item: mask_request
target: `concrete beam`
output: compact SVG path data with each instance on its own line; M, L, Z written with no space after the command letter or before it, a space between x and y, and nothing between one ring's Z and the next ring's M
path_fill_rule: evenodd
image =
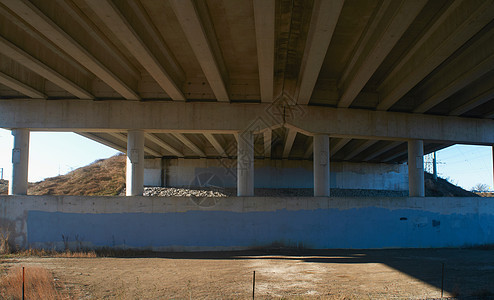
M76 134L80 135L87 138L95 141L114 149L121 151L122 153L126 153L127 151L127 149L126 148L111 142L107 140L92 133L82 132L76 132Z
M286 128L287 132L286 134L284 148L282 158L287 159L289 156L294 143L297 133L297 131L292 128Z
M400 0L402 1L390 0L385 0L381 4L361 39L359 45L342 77L342 82L343 90L342 95L338 103L338 107L345 108L349 107L353 102L362 89L396 44L422 9L426 2L425 0L416 1Z
M494 3L487 1L479 2L467 0L457 0L451 4L429 29L415 44L404 57L389 74L380 86L379 91L384 99L377 105L377 110L388 110L416 85L470 39L494 18ZM434 52L429 50L434 48Z
M228 157L228 155L223 147L214 136L212 133L202 133L215 149L221 157Z
M333 143L331 145L331 156L335 155L339 150L340 150L353 139L349 138L343 138L338 141L339 142Z
M78 98L83 99L94 99L93 95L65 77L47 65L13 44L11 42L0 36L0 52L10 58L34 72L57 85Z
M349 153L342 159L344 160L349 160L353 158L367 149L379 141L375 140L369 140L364 142L360 145L361 146L356 147Z
M477 80L492 70L494 63L494 28L469 45L468 49L453 59L439 72L433 76L437 78L431 80L434 86L438 86L438 84L448 80L448 75L458 73L455 77L435 91L433 95L427 96L425 101L412 111L415 113L424 113Z
M268 129L263 132L264 148L264 155L266 158L270 158L271 157L272 139L272 130ZM237 142L238 144L238 141Z
M171 134L180 141L187 147L201 157L206 157L206 154L197 146L189 139L184 135L184 134L175 132Z
M0 101L0 128L28 128L32 130L47 130L80 132L121 132L131 128L139 128L152 133L174 132L187 133L201 133L205 132L231 134L244 130L253 126L261 115L268 109L269 104L192 103L168 102L102 101L66 100L28 100L16 99ZM305 132L327 134L336 138L354 138L380 140L398 140L405 141L409 139L431 140L441 142L490 145L494 144L494 120L404 113L351 109L343 109L313 106L304 107L305 114L292 119L287 123L285 127L296 127L299 132ZM265 124L270 127L278 124Z
M52 42L57 45L69 55L89 70L125 98L131 100L138 100L141 98L114 73L107 68L103 63L99 61L72 37L64 31L32 4L24 0L7 0L2 2L6 6L15 13L23 20L28 23Z
M127 142L128 138L128 137L121 133L113 132L108 132L109 135L114 137L122 141ZM157 157L161 157L163 156L161 153L150 148L145 146L143 146L145 152L153 156Z
M363 161L367 161L371 160L388 151L389 151L403 143L404 142L396 141L395 142L391 142L387 145L372 153L363 158Z
M312 155L313 157L313 137L308 144L307 148L303 156L304 159L309 159Z
M2 72L0 72L0 84L2 84L13 89L14 90L27 96L33 98L46 98L45 94L18 80Z
M273 102L274 77L275 44L275 0L253 0L256 39L259 77L261 100L263 102Z
M139 36L115 5L115 4L107 0L85 0L95 13L121 42L136 59L149 73L165 92L174 100L185 100L185 97L176 81L164 68L158 59L154 56L152 52Z
M151 133L145 133L145 139L147 139L161 147L167 151L178 157L184 157L184 154L171 146L161 139L159 138L155 135Z
M315 0L311 20L300 71L300 79L297 85L298 94L297 101L298 104L308 104L309 102L322 66L330 43L344 3L344 0L333 0L329 1L321 0Z
M461 105L452 110L449 114L449 115L454 116L459 116L493 99L494 99L494 88L492 88L488 90L473 98Z
M203 18L201 18L198 5L207 5L204 3L196 3L192 0L171 0L170 3L186 36L193 51L218 101L230 101L226 83L228 81L227 74L223 74L222 70L227 68L218 65L224 62L220 56L222 54L214 52L212 43L218 43L210 39L215 39L214 31L208 34L211 30L213 26L209 18L209 13L206 7L202 7L202 14Z

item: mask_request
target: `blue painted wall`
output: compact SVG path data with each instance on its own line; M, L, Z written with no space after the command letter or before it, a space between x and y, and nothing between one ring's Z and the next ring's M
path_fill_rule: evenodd
M399 247L439 247L466 246L484 244L494 244L494 214L443 214L411 209L388 209L380 207L360 207L362 208L344 209L288 210L243 212L221 211L196 211L161 213L66 213L29 210L27 221L27 230L28 244L33 247L46 247L62 241L62 234L73 242L76 236L87 245L95 247L110 246L123 246L131 248L175 249L222 247L231 248L250 248L268 246L278 242L287 246L323 249L328 248L376 248Z

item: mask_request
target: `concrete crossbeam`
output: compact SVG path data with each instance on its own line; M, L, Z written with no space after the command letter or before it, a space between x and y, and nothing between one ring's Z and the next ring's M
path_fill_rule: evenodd
M258 117L264 114L269 104L190 103L166 102L100 101L56 100L0 100L0 128L28 128L32 130L48 130L82 132L114 131L119 133L133 127L156 133L165 132L198 133L208 132L233 134L255 125ZM305 114L292 119L285 125L295 127L301 132L328 134L336 138L355 138L381 140L401 140L416 139L443 142L494 145L494 120L379 111L317 107L308 106L304 108ZM265 124L270 127L278 124Z
M297 85L298 95L298 104L308 104L312 95L314 88L322 66L340 14L345 0L334 0L330 1L316 0L314 6L306 44L300 72L301 76Z

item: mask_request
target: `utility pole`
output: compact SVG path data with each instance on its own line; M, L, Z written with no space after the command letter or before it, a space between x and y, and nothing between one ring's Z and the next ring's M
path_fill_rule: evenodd
M434 181L437 181L437 167L436 152L434 152L433 155L433 177Z

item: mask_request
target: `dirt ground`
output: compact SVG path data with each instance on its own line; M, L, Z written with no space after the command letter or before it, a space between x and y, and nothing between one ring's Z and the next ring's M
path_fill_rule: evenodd
M420 249L416 250L347 250L313 251L309 253L292 253L284 251L256 252L184 253L161 253L135 258L6 258L0 260L0 275L4 276L7 269L20 266L40 266L52 271L56 280L64 284L66 293L76 299L233 299L245 299L252 298L253 271L255 271L255 297L261 299L286 298L304 299L308 298L325 299L427 299L440 298L442 266L444 262L444 297L458 296L462 298L476 296L472 299L494 299L494 250L472 249Z

